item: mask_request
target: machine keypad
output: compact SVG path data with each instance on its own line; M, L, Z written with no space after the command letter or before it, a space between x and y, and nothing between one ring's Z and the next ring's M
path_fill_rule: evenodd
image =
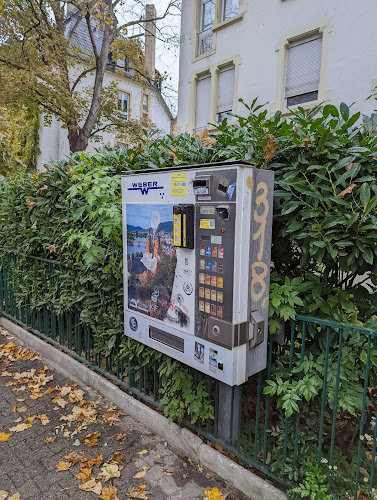
M214 316L223 317L223 307L218 305L223 303L223 292L218 291L219 288L223 290L224 284L223 277L218 276L218 274L223 274L223 263L216 260L210 260L200 259L199 269L207 272L205 273L199 273L199 283L211 287L211 288L200 286L199 289L199 298L204 300L199 300L199 310L205 312ZM213 259L224 259L224 251L223 247L215 246L200 246L200 256L210 257Z

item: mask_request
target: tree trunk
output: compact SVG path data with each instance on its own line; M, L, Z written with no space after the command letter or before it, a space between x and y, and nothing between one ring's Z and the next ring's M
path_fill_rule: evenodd
M104 33L101 51L97 59L97 64L91 104L89 112L85 122L81 129L78 132L76 141L74 133L69 132L70 148L72 152L85 150L87 148L90 136L92 132L100 110L101 96L105 72L108 64L108 57L110 46L116 35L116 18L113 11L112 0L105 0L109 9L108 22L104 24ZM71 135L72 137L72 144L71 141Z

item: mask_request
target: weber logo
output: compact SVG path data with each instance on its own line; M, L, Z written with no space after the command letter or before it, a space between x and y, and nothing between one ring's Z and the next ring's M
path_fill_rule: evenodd
M142 196L143 195L147 195L150 189L151 190L161 190L165 188L162 186L158 186L158 182L156 181L151 181L149 182L144 182L132 183L132 187L128 188L128 190L137 191L141 191Z

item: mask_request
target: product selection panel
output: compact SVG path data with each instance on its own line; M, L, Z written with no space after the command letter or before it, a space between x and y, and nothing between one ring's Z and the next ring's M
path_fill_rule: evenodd
M233 303L234 257L235 219L236 214L235 191L235 180L232 175L227 179L217 177L215 173L208 177L209 190L197 195L198 201L196 205L195 225L196 241L196 320L195 335L201 338L208 338L208 324L209 318L215 319L219 324L232 323ZM206 196L211 199L205 200Z

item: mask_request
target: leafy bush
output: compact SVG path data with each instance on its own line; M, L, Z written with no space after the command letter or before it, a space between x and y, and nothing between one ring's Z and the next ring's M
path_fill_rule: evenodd
M218 133L211 137L204 133L199 139L185 134L151 140L145 133L136 148L115 150L105 148L95 153L76 153L66 160L46 167L44 172L2 182L0 188L0 247L16 251L23 259L23 282L19 282L18 301L27 293L34 308L53 303L56 310L65 311L80 308L82 321L94 330L97 351L119 356L126 361L136 359L143 365L157 361L162 375L169 374L161 391L167 415L180 420L186 412L193 420L210 418L213 412L203 385L195 386L180 364L123 336L123 310L120 175L124 171L231 160L249 161L259 168L273 169L275 173L275 199L272 258L270 328L272 332L297 312L356 324L365 323L377 314L376 288L377 278L377 162L377 115L361 118L360 113L352 114L344 103L339 109L331 105L306 111L301 109L288 120L279 113L271 116L254 101L247 109L247 117L239 116L237 125L229 129L225 121L218 126ZM280 404L289 412L297 411L297 401L318 399L321 386L320 376L323 365L323 337L312 332L307 347L307 358L295 364L292 377L274 371L266 391L279 397ZM351 338L344 343L344 375L350 382L342 381L351 395L339 404L347 411L354 411L359 401L358 389L362 380L363 359L355 360L355 351L361 347ZM59 269L59 286L44 288L36 266L27 258L32 255L57 260L61 265ZM332 354L338 350L335 339L331 346Z

